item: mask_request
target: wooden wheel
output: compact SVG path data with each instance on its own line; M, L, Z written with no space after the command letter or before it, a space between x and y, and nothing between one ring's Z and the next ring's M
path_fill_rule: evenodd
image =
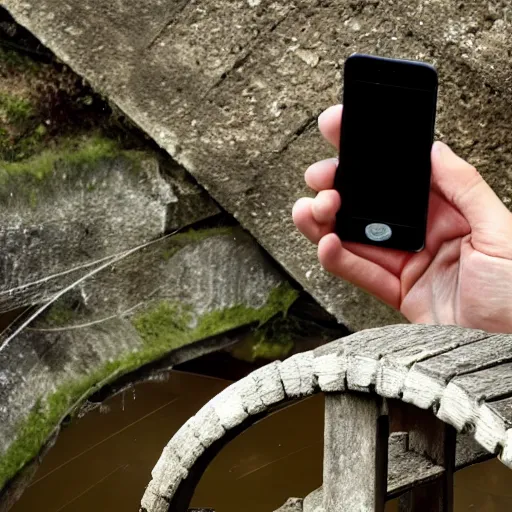
M359 332L309 352L296 355L281 363L273 363L254 372L223 391L186 423L169 442L156 466L142 501L141 512L181 512L187 510L195 487L207 465L224 445L277 406L285 402L320 392L326 393L324 460L324 486L303 500L299 499L288 504L286 510L334 512L345 510L383 511L385 500L400 496L400 512L450 512L453 507L453 471L497 453L504 464L512 468L512 397L512 335L494 335L479 331L449 326L398 325Z

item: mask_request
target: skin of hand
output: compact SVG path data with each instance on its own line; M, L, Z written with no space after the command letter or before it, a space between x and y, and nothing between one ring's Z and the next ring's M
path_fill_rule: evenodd
M329 272L366 290L384 302L401 311L410 322L417 323L458 325L494 332L512 332L512 215L473 166L459 157L441 142L435 142L431 153L432 179L425 249L417 254L349 242L342 243L334 231L336 213L340 207L342 199L333 186L337 163L335 158L316 162L305 171L305 182L318 193L315 198L301 198L295 203L292 214L295 225L312 242L318 245L318 258L323 267ZM337 148L339 147L342 105L336 105L323 112L319 118L319 128L325 139ZM397 152L401 148L397 140Z

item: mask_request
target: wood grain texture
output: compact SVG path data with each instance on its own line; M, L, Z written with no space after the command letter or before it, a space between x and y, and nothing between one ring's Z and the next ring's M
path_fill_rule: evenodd
M409 435L405 432L394 432L390 434L388 452L388 472L387 495L389 500L400 496L415 486L422 486L438 479L444 474L444 468L434 463L427 457L409 449ZM456 459L455 470L461 469L470 464L489 459L489 455L472 438L466 434L457 436ZM324 512L323 505L323 488L319 488L303 499L303 512Z
M442 422L426 410L411 410L407 419L409 436L408 449L423 456L443 468L442 474L435 480L426 485L416 486L411 489L399 499L399 512L453 512L453 476L455 468L456 452L456 434L454 428Z
M512 396L489 404L493 410L497 414L505 421L508 426L512 426Z
M303 500L298 498L290 498L284 505L274 512L303 512Z
M499 422L495 415L501 416L505 421L510 422L512 418L501 406L503 402L497 399L511 394L512 387L512 363L503 364L457 377L450 381L443 392L437 417L454 426L459 430L479 428L477 439L485 446L490 446L498 444L500 440L493 435L483 423L484 421L493 422Z
M326 512L336 512L340 510L356 510L378 512L383 512L385 504L388 432L384 426L386 422L382 420L382 409L378 400L371 396L351 393L326 394L325 401L324 464L323 477L323 507ZM380 459L384 457L384 464Z
M408 435L404 433L404 446L396 446L390 438L389 449L388 476L387 497L390 499L399 496L413 487L424 484L433 480L438 479L443 475L444 471L443 467L435 463L427 457L408 448Z
M232 406L239 414L232 413L232 425L242 421L248 424L253 413L261 414L273 406L308 394L320 392L335 393L373 392L393 395L395 400L404 399L414 411L418 407L425 410L424 414L445 436L444 428L436 416L459 431L456 450L451 442L451 463L446 452L435 451L442 444L435 435L432 440L416 438L413 430L411 447L405 455L395 448L390 448L390 454L402 454L390 458L388 494L399 494L411 486L437 477L444 471L441 462L455 469L483 459L499 452L504 463L512 468L512 437L509 422L512 418L512 407L508 399L495 400L512 392L508 371L512 352L512 336L498 335L448 326L398 325L358 332L282 363L274 363L255 372L242 381L232 385L232 390L224 396L232 396ZM144 502L147 512L167 511L166 504L153 495L155 486L151 486L146 493ZM465 393L467 408L459 404L459 412L449 414L455 390ZM467 417L473 418L472 428L467 429ZM202 445L207 452L209 439ZM500 381L492 390L495 379ZM425 458L423 452L427 452L430 458ZM448 361L453 365L450 371Z
M389 458L387 484L387 498L391 499L402 494L414 486L419 485L423 485L441 477L444 472L443 468L435 464L427 458L413 451L408 450L409 437L406 432L396 432L389 435L388 454ZM301 511L306 512L325 512L323 501L323 488L320 487L304 498Z

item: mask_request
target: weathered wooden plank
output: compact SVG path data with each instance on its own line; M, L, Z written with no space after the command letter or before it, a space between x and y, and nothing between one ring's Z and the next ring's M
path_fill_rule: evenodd
M402 494L413 487L426 483L432 480L438 479L444 474L444 468L436 464L430 459L419 452L409 449L409 433L403 432L401 433L395 433L390 436L389 447L388 468L387 499L391 499Z
M168 503L159 493L159 489L155 480L152 480L146 489L141 501L141 511L146 512L168 512Z
M425 486L415 486L406 494L400 498L399 507L400 512L453 512L453 475L455 468L456 438L455 430L450 426L443 423L428 411L415 408L411 410L406 419L409 436L408 449L425 457L437 465L443 468L442 474L434 481Z
M464 390L467 394L473 396L475 400L490 402L510 394L512 390L512 362L502 363L496 366L458 376L452 379L449 384L455 385L460 389Z
M388 432L387 416L382 416L382 406L376 397L354 394L327 394L325 398L324 470L324 490L323 505L325 512L337 512L341 510L360 510L380 512L384 510L386 487Z
M274 512L303 512L303 500L299 498L289 498L285 504L281 507Z
M502 418L508 425L512 427L512 396L504 399L492 402L488 404L491 409Z
M327 367L336 367L338 372L345 370L349 389L359 391L369 391L371 386L376 386L380 395L391 397L399 397L401 393L407 371L413 363L454 349L487 338L488 334L480 331L451 326L406 325L401 325L363 331L356 336L344 338L325 347L318 348L315 352L315 357L322 357ZM335 379L339 387L343 381L337 372ZM333 353L337 356L335 360Z
M266 408L278 403L285 399L285 391L279 373L279 363L272 363L251 373L249 377L254 380L259 398Z
M249 415L247 411L244 407L244 402L242 397L238 390L238 386L233 386L225 389L211 400L210 404L215 411L223 428L227 431L237 426L245 420Z
M417 370L442 378L452 378L456 376L470 373L496 365L506 363L512 359L512 336L506 334L502 335L494 335L467 346L462 346L450 351L431 358L416 365Z
M421 343L413 343L405 348L396 350L382 357L376 381L376 391L382 396L390 398L400 398L404 390L405 380L409 370L414 364L448 352L462 346L469 345L475 342L488 338L489 334L482 331L457 328L451 328L447 329L433 330L425 335Z
M179 485L188 475L188 471L183 465L180 457L172 447L165 448L161 457L152 472L153 479L149 488L153 494L158 497L156 504L160 501L160 497L167 501L170 500L175 493ZM202 452L198 450L193 452L198 455ZM155 508L159 509L163 503ZM190 469L191 464L188 464Z
M316 382L314 375L314 368L313 366L314 356L312 352L308 352L295 355L282 362L279 366L279 370L281 379L287 396L291 398L305 396L312 394L315 390Z
M494 415L493 419L496 417L500 418L505 423L507 430L502 435L501 441L497 449L500 460L508 466L512 468L512 397L504 399L489 403L487 405ZM492 431L489 434L494 435Z
M501 448L499 455L500 460L508 466L512 468L512 398L506 398L489 404L495 414L502 418L507 424L508 428L506 432L504 442Z
M398 375L403 375L403 371L415 361L426 359L435 355L446 353L457 347L471 344L488 336L488 335L480 331L464 329L457 327L433 326L423 326L415 333L409 333L391 341L382 339L377 342L375 347L366 348L360 351L352 358L347 375L350 388L365 390L371 385L379 386L379 395L391 397L399 396L402 390L403 382L393 374L394 386L389 386L389 372L385 371L387 361L394 361L394 369L401 367L402 371L397 371ZM391 387L399 390L396 394L389 391Z
M404 385L404 391L403 400L411 403L421 408L431 408L435 401L440 400L442 393L448 381L458 375L465 374L506 362L512 359L512 336L506 335L496 335L453 350L415 364L408 373Z
M436 465L429 459L419 454L412 451L408 451L408 434L404 432L395 432L389 436L387 499L391 499L400 495L414 486L424 484L440 477L444 473L444 469L440 466ZM321 487L308 495L303 501L303 512L324 512L323 501L323 488ZM347 469L348 473L352 469Z
M456 455L455 470L457 471L471 465L479 463L490 459L494 457L494 454L490 453L474 439L473 432L469 431L467 432L457 433L456 446Z
M503 364L457 377L451 380L443 391L437 416L442 420L452 425L459 430L467 429L474 430L476 440L488 449L494 450L497 445L502 445L504 436L503 427L498 427L499 420L493 412L492 401L505 395L510 395L512 391L512 363Z

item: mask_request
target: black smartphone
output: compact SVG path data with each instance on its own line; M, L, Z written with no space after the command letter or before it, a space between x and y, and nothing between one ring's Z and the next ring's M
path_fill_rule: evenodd
M339 162L334 186L340 193L343 202L336 218L336 231L342 240L351 241L414 252L424 249L430 187L431 163L431 149L433 143L438 83L436 69L426 63L355 54L345 61L342 121Z

